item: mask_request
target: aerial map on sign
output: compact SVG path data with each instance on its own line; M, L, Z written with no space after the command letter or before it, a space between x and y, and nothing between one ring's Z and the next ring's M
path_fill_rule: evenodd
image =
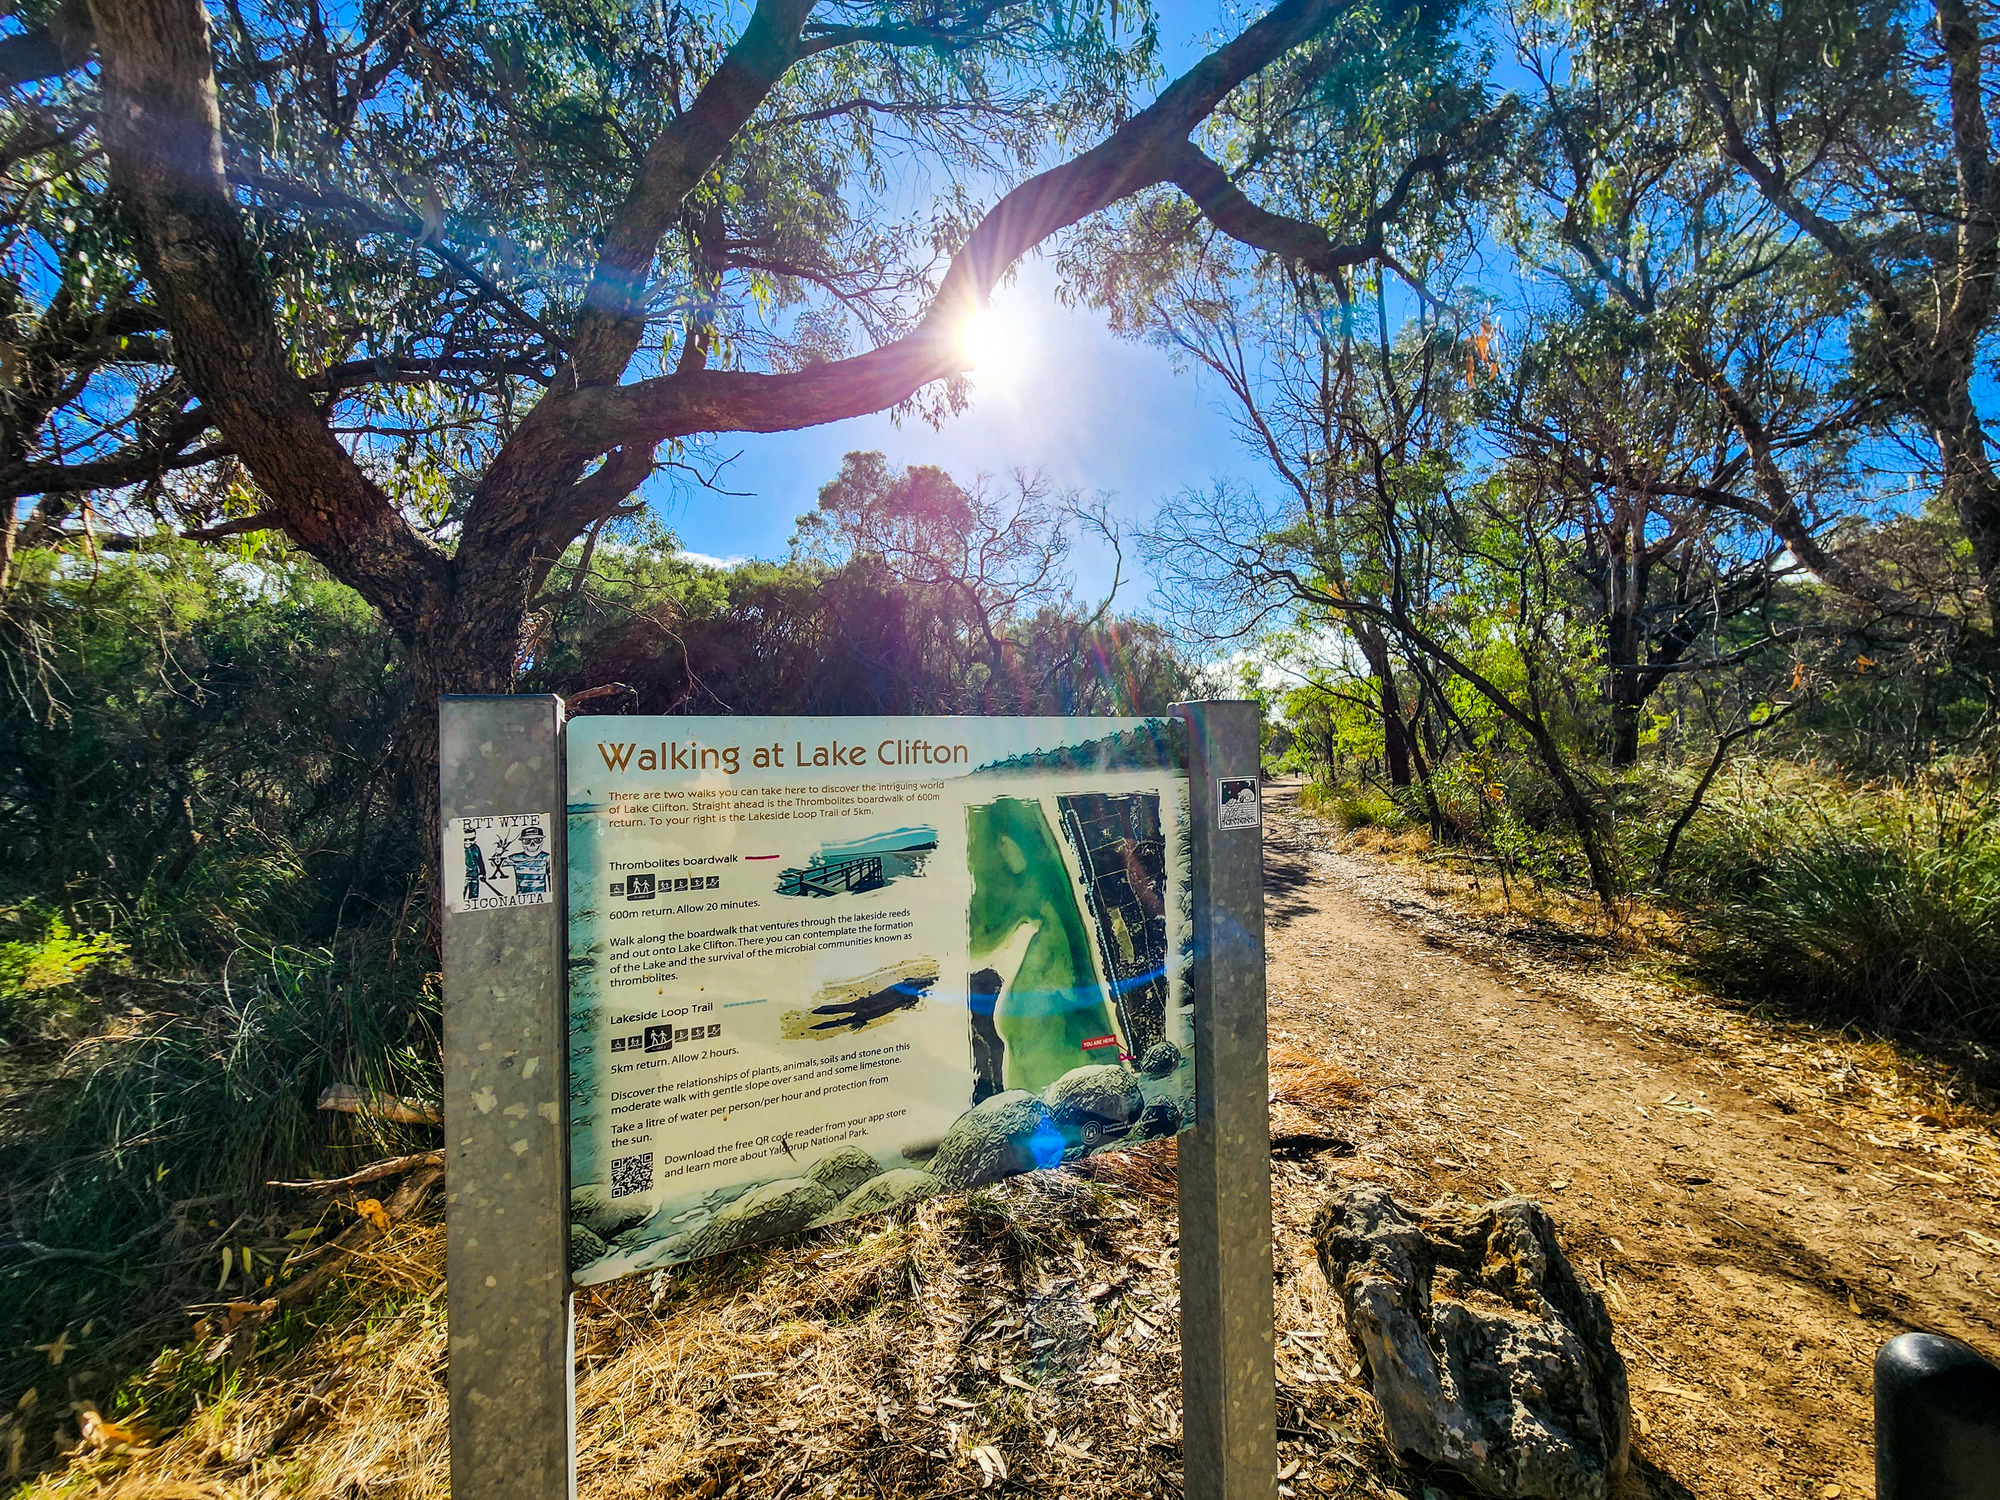
M578 719L568 731L572 1211L572 1265L578 1283L602 1282L1181 1130L1194 1119L1186 778L1178 727L1167 719L640 719Z

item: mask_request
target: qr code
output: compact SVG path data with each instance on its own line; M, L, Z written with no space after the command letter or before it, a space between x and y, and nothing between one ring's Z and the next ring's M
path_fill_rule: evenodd
M611 1197L617 1198L651 1191L653 1181L653 1154L645 1154L612 1160L611 1167Z

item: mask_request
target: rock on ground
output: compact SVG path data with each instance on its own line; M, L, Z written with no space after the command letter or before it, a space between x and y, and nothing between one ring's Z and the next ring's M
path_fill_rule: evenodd
M838 1201L826 1187L805 1177L773 1181L739 1196L687 1236L680 1252L690 1259L718 1253L802 1230L833 1209Z
M1514 1196L1482 1207L1441 1203L1411 1215L1380 1186L1356 1183L1324 1205L1313 1226L1321 1267L1345 1306L1349 1329L1394 1447L1462 1474L1483 1493L1515 1500L1603 1500L1628 1461L1630 1409L1625 1368L1612 1343L1612 1325L1601 1298L1578 1280L1558 1245L1552 1221L1537 1202Z
M837 1199L843 1199L864 1183L877 1176L881 1170L874 1157L859 1148L850 1145L841 1147L815 1163L805 1174L808 1179L824 1187Z
M956 1120L943 1137L927 1168L945 1191L955 1191L994 1181L1001 1177L1060 1162L1064 1145L1061 1135L1050 1120L1047 1106L1034 1094L1016 1089L991 1096Z

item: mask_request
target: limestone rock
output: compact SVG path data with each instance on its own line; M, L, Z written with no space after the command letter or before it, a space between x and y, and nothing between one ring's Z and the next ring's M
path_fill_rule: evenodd
M1184 1123L1180 1108L1173 1100L1161 1099L1146 1106L1130 1138L1133 1142L1177 1134Z
M930 1162L929 1171L944 1191L956 1191L996 1180L1003 1176L1061 1162L1064 1142L1041 1098L1024 1091L1014 1090L992 1095L955 1121L946 1132Z
M569 1242L569 1269L573 1273L608 1254L609 1246L604 1239L581 1223L571 1223Z
M1628 1461L1630 1409L1625 1368L1612 1343L1612 1325L1601 1298L1578 1280L1557 1243L1554 1225L1538 1203L1515 1196L1482 1207L1441 1203L1412 1216L1376 1184L1355 1184L1325 1204L1313 1226L1321 1267L1345 1305L1349 1330L1394 1446L1464 1475L1482 1493L1514 1500L1603 1500Z
M1137 1073L1123 1065L1088 1065L1071 1070L1047 1086L1041 1094L1067 1145L1093 1148L1122 1133L1146 1108Z
M832 1210L838 1201L826 1187L805 1177L781 1179L744 1193L686 1236L680 1252L689 1259L711 1255L799 1231Z
M645 1219L645 1211L637 1206L640 1200L636 1198L613 1199L606 1185L600 1181L574 1186L571 1196L571 1222L582 1224L602 1239L609 1241Z
M879 1174L856 1188L841 1201L833 1217L842 1218L876 1212L931 1196L941 1190L938 1180L930 1173L910 1168L898 1168Z
M805 1174L808 1179L824 1187L837 1199L843 1199L864 1183L878 1175L881 1169L873 1157L858 1147L843 1146L815 1163Z

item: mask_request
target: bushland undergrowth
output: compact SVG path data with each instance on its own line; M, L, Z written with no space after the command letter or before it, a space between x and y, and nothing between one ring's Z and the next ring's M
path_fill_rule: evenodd
M340 1228L270 1183L338 1175L375 1158L435 1148L436 1130L316 1108L329 1083L429 1100L439 1097L438 1003L410 775L414 717L405 652L349 591L282 549L249 545L234 556L164 541L155 555L19 554L0 608L0 1257L0 1464L32 1471L76 1438L83 1403L112 1421L138 1406L168 1429L228 1385L227 1360L157 1365L219 1306L271 1295ZM951 483L931 470L923 483L876 462L823 512L811 555L724 572L683 559L669 536L638 524L571 558L521 663L523 691L612 686L590 706L600 712L1158 711L1183 693L1189 675L1161 630L1070 601L1051 562L1015 591L949 595L903 581L843 508L892 526L911 495ZM1060 559L1060 535L1035 536L1034 559ZM290 1337L283 1317L259 1344Z

